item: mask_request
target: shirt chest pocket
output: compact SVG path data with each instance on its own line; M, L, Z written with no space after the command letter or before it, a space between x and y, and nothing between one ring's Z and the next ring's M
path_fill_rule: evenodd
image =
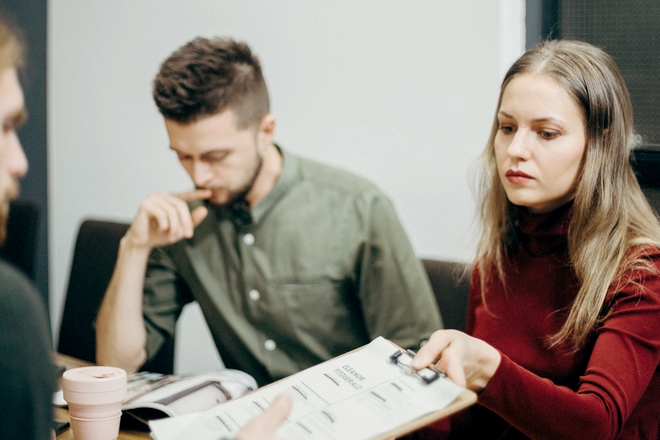
M280 311L279 315L285 318L292 331L308 333L318 336L331 337L332 333L340 329L347 329L355 321L356 311L359 316L359 307L351 301L345 287L339 282L326 279L297 282L283 282L271 283L271 305L277 304L276 308Z
M272 299L289 310L308 311L311 307L324 306L336 307L340 306L339 302L340 292L339 284L327 279L296 282L273 282L270 286L272 294Z

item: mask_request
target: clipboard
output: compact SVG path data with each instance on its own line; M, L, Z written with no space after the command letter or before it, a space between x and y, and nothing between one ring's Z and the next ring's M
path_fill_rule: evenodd
M151 422L152 437L157 440L178 440L192 438L203 440L216 440L224 436L231 437L249 420L267 408L278 393L287 392L294 398L294 407L289 417L276 433L279 437L297 439L311 438L389 440L412 432L426 425L455 413L475 403L477 398L475 393L457 385L445 377L444 373L433 366L417 372L413 371L409 363L414 354L379 336L371 343L258 389L191 418L170 418Z
M390 431L385 434L375 437L371 440L393 440L408 434L444 418L461 411L476 403L477 399L476 393L465 388L454 401L442 409L425 415L397 428ZM392 345L394 351L389 357L390 361L404 368L408 369L414 374L419 376L421 380L429 384L440 378L447 378L446 373L433 365L418 371L413 371L410 363L416 353L409 349L404 349L399 346L390 340L385 340ZM365 345L337 357L336 359L352 354L366 347Z
M428 414L408 423L381 436L375 437L374 440L391 440L411 433L423 427L456 413L476 403L477 399L476 393L465 388L462 393L451 403L443 409ZM390 360L407 368L411 368L409 363L416 354L411 350L405 350L388 340L397 350L390 356ZM440 378L446 378L446 373L435 366L430 366L416 372L424 382L430 383Z

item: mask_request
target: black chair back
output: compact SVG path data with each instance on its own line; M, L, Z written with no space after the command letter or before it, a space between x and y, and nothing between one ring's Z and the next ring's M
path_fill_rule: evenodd
M461 263L428 259L421 260L426 271L434 293L443 321L444 327L450 329L465 330L469 281L469 277L465 272L465 265Z
M35 280L35 271L37 244L37 238L39 222L39 208L36 202L28 200L17 199L10 202L9 216L7 220L7 235L4 243L0 249L0 258L12 264L18 268L33 281Z
M85 220L80 227L75 246L58 341L58 352L90 362L95 362L96 342L95 324L96 316L112 275L116 261L120 241L130 224L107 221L93 220ZM153 360L141 368L145 370L169 374L173 373L174 343L173 337L163 347Z

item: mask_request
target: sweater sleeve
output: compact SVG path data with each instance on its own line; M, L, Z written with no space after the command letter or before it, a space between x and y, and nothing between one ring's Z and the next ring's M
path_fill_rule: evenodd
M555 385L552 381L540 377L521 367L503 353L500 366L479 398L478 402L496 413L526 435L536 439L557 439L584 438L585 432L589 432L589 438L596 439L618 438L629 416L643 397L645 404L650 401L656 410L649 409L648 414L656 413L660 399L657 393L657 386L650 387L651 382L660 380L658 369L660 362L660 333L657 328L660 321L660 276L656 273L643 272L617 293L610 315L596 333L596 339L586 370L580 379L577 391ZM653 264L660 266L657 255Z
M470 285L468 293L468 297L466 317L466 322L465 333L472 335L475 323L475 308L481 301L481 285L479 277L479 272L475 267L470 274Z

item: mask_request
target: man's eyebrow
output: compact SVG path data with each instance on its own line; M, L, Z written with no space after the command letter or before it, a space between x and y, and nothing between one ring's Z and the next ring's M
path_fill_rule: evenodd
M220 148L218 149L210 150L203 153L202 152L202 156L214 155L219 154L223 155L227 154L232 150L229 148Z
M232 148L227 147L225 148L218 148L210 150L204 152L199 155L203 157L206 156L214 155L218 154L223 155L229 154L232 150ZM169 148L173 151L177 153L186 154L181 152L174 147L170 145Z

